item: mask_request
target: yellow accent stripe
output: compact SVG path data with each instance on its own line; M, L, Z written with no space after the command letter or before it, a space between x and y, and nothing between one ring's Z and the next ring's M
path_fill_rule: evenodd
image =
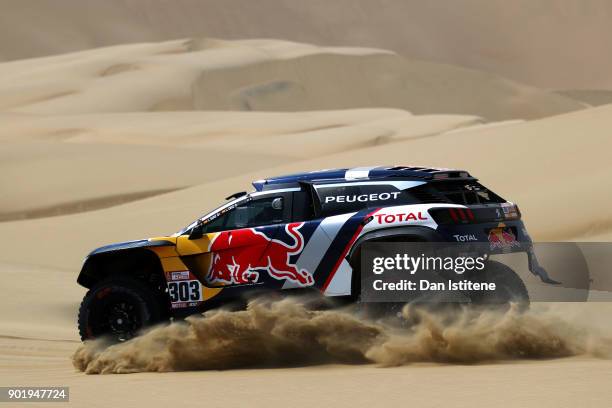
M203 285L202 286L203 296L203 300L205 301L215 296L222 291L223 288L210 288Z
M188 269L186 266L178 256L163 258L160 259L163 268L166 273L177 271L187 271Z

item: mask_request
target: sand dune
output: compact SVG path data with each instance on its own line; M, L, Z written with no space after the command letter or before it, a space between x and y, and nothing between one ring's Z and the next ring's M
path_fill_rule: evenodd
M4 277L2 306L5 307L0 324L0 338L7 337L35 338L55 341L64 340L73 341L78 340L74 332L75 313L83 293L82 289L69 283L73 277L73 272L41 266L35 267L23 263L15 264L1 262L0 271ZM40 301L43 296L45 301Z
M564 90L556 91L556 93L564 95L569 97L575 100L583 102L593 106L598 106L612 103L612 91L604 89L576 89L574 90Z
M43 141L4 144L0 152L0 184L4 193L0 199L0 220L38 217L77 212L106 207L216 179L221 172L203 171L208 167L223 169L224 174L238 175L245 171L252 171L268 165L288 162L288 157L263 153L255 158L245 152L235 152L213 148L209 150L210 158L204 158L201 151L190 149L170 149L157 146L118 146L110 144L91 143L87 145L72 143L55 143ZM236 165L224 166L229 159Z
M389 140L402 140L481 124L482 120L476 116L439 114L431 115L413 115L405 110L377 108L284 113L272 112L229 112L225 111L133 113L74 115L30 115L8 114L0 115L4 125L0 131L0 142L62 142L73 145L107 144L141 146L162 146L166 148L232 148L232 151L252 152L258 143L271 154L296 157L307 157L325 147L330 154L349 148L351 143L356 147L385 137ZM281 138L288 142L295 140L303 145L305 151L268 143L276 138ZM324 146L314 140L318 132L336 132L328 137ZM363 136L359 135L367 130L371 133Z
M449 130L481 123L478 117L454 115L431 115L415 116L405 111L386 109L356 110L294 113L180 112L79 115L67 116L3 115L3 126L0 130L0 140L5 142L0 153L0 183L5 193L0 199L0 220L40 217L78 212L107 207L165 192L317 156L326 155L381 144L439 134ZM13 182L20 179L27 180L24 184Z
M0 111L41 114L74 114L112 112L199 110L299 111L377 107L401 108L417 114L437 113L477 115L489 120L538 118L580 109L587 105L565 96L548 92L487 73L447 65L408 59L384 50L360 48L318 47L313 45L274 40L221 41L217 40L178 40L156 43L121 45L69 54L0 64Z
M146 0L108 0L103 2L74 0L62 0L45 3L34 0L22 0L4 4L0 19L0 59L6 60L41 56L130 42L158 41L175 38L208 36L233 39L270 37L322 44L364 46L390 49L408 57L435 61L493 72L523 82L551 89L583 88L590 89L610 88L612 84L609 74L612 67L612 58L605 41L611 35L609 22L612 6L607 0L591 0L587 2L573 2L517 0L513 1L469 0L447 2L347 0L307 2L285 0L236 1L210 0L181 0L169 2Z

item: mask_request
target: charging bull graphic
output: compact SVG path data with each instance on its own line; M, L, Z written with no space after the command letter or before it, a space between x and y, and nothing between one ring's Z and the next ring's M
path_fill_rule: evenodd
M519 247L520 245L512 231L502 228L497 228L490 231L488 235L488 239L490 244L490 250L508 250L514 247Z
M292 246L281 241L269 238L263 233L252 228L220 232L212 241L210 250L213 254L211 265L206 279L208 283L239 284L254 283L258 281L260 272L265 271L272 277L279 280L285 279L296 283L301 286L311 286L314 282L312 275L307 270L299 270L289 260L292 255L300 254L304 247L304 238L298 230L304 223L293 223L285 226L285 232L295 240Z

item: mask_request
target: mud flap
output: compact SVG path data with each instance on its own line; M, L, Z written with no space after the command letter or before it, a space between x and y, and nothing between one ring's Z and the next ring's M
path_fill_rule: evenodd
M548 274L546 270L540 265L534 251L532 246L527 250L528 260L528 265L530 272L539 277L544 283L553 284L561 284L561 282L551 279Z

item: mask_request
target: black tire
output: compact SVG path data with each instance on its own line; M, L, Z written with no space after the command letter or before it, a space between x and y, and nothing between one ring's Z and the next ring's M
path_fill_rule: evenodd
M351 310L359 316L366 319L378 321L383 321L398 326L406 326L406 320L403 314L403 310L408 302L371 302L365 303L361 301L361 247L358 247L353 254L350 263L353 269L351 280L351 290L350 301L352 304ZM385 237L381 239L374 239L367 242L377 242L390 243L405 242L409 243L426 242L426 239L415 236L403 236L399 235L392 237Z
M163 320L163 309L160 302L152 291L145 284L133 279L112 277L98 283L87 292L79 308L78 325L80 336L83 341L103 337L108 338L112 341L119 342L125 341L137 335L140 330Z
M429 303L412 303L413 310L423 310L434 313L439 313L452 319L455 312L461 311L463 307L476 308L476 310L492 310L500 312L504 312L510 309L511 304L515 304L519 312L524 312L528 310L530 305L529 293L522 279L511 268L504 264L496 261L489 261L484 270L470 278L473 282L488 283L495 283L497 288L493 291L473 291L467 294L471 303L451 302ZM401 313L405 303L383 303L363 304L366 317L378 320L382 319L391 324L404 327L409 326L418 320L418 314L414 316L405 316Z
M516 304L519 311L523 312L529 309L530 303L529 294L522 279L509 267L497 261L489 261L484 271L470 277L473 282L496 283L496 291L475 291L465 294L469 297L468 303L458 302L442 302L438 303L416 302L409 302L415 310L422 309L432 312L446 313L450 315L455 311L460 310L464 307L482 307L499 311L509 309L512 303ZM353 272L351 286L351 296L354 310L362 317L376 320L385 319L397 322L402 326L406 325L406 317L401 314L406 303L393 302L381 303L364 303L360 302L361 284L361 265L359 261L359 251L356 251L352 260ZM404 242L421 242L412 239Z
M524 311L528 309L530 304L530 300L528 291L523 281L511 268L504 264L496 261L489 261L484 270L475 275L470 279L474 282L489 283L495 283L496 287L494 291L472 291L469 295L473 306L474 305L497 309L505 309L509 308L511 303L517 304L520 311Z

